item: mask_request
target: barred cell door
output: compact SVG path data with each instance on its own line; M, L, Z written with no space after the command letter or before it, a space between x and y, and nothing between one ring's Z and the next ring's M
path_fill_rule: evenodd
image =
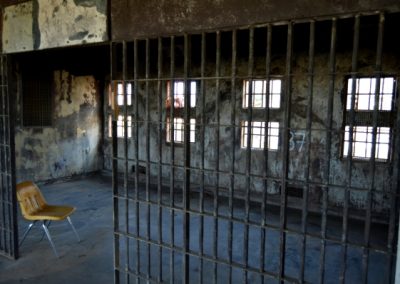
M397 93L400 68L400 56L394 40L400 21L400 14L373 12L316 19L304 19L188 34L173 35L111 43L111 77L107 108L108 127L112 138L106 140L113 152L105 161L113 167L114 211L115 283L393 283L397 241L400 121Z
M10 258L18 258L18 240L16 205L15 186L14 145L13 122L11 118L12 113L11 111L10 96L8 82L8 67L7 56L0 54L0 255Z

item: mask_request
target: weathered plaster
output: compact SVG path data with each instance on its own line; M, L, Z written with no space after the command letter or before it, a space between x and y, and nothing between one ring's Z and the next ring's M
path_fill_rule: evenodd
M112 0L111 11L112 39L116 41L132 39L136 37L150 37L187 32L191 32L239 26L251 25L261 23L319 16L329 16L347 13L357 13L361 11L400 11L400 2L396 0L350 0L342 1L322 0L318 1L312 0L249 0L245 1L233 0L167 0L150 0L144 1Z
M37 128L25 128L20 126L16 128L16 157L17 179L47 180L67 177L99 170L101 165L101 158L99 154L99 145L101 138L101 126L99 102L100 98L97 88L96 80L91 76L74 76L65 71L54 71L54 120L53 127Z
M107 28L106 26L107 18L105 13L101 13L96 5L98 1L85 1L63 0L37 0L39 4L39 8L37 17L39 28L41 35L40 49L81 44L100 42L106 40ZM103 0L99 5L106 6ZM76 3L78 2L85 2L83 3Z
M32 14L33 6L32 2L28 2L17 5L4 8L3 19L2 17L3 22L2 39L3 49L5 53L10 51L17 52L32 50L33 48L33 36L32 31L33 23Z
M107 32L107 14L106 16L107 2L103 0L81 1L73 0L34 0L32 1L7 7L6 6L3 18L3 49L4 53L10 53L76 45L103 42L108 39Z

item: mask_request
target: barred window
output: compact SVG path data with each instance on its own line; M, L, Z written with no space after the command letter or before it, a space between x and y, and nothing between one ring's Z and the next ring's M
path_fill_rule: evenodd
M346 97L346 107L344 123L343 148L343 157L348 157L351 150L351 159L362 160L368 160L372 158L372 149L375 149L375 158L379 161L386 161L390 159L391 124L393 120L391 118L394 107L395 91L395 81L394 77L385 77L380 79L378 88L377 83L377 79L372 77L358 78L354 79L350 78L347 80ZM354 115L353 126L350 130L350 112L353 108ZM378 113L376 124L377 126L374 134L374 115L375 108ZM349 136L352 131L352 137ZM350 140L352 140L350 149ZM374 105L378 102L377 106Z
M181 80L175 80L171 85L171 81L167 81L167 99L166 97L167 113L166 142L169 143L173 142L174 143L180 144L184 143L184 130L186 122L183 117L184 116L185 98L185 81ZM190 101L190 108L196 108L196 103L198 88L198 82L190 79L187 83L190 89L189 91ZM195 118L190 118L190 142L193 143L195 142ZM173 119L173 135L172 132L172 124L170 118L171 111L173 111L174 118ZM173 101L173 106L172 103L172 99Z
M372 139L373 135L373 127L369 126L354 126L352 136L353 134L352 145L353 149L352 156L354 158L363 159L367 159L371 158L372 152L373 143ZM375 146L375 158L379 160L388 160L389 156L390 129L389 127L388 127L377 127L377 130ZM349 149L348 150L350 138L349 140L350 127L346 126L345 130L344 141L344 156L347 157Z
M122 115L118 115L117 126L117 137L119 138L121 138L125 137L125 126L124 128L125 122L125 117ZM127 116L127 136L129 139L132 135L132 116ZM112 117L110 114L109 119L109 137L112 137Z
M174 118L173 133L173 139L174 143L184 143L184 130L185 126L184 119L182 118ZM194 119L190 119L190 142L193 143L195 142L195 128L196 120ZM170 143L172 141L171 136L172 124L170 123L170 119L171 118L167 117L167 134L166 141Z
M251 89L250 88L250 80L244 80L243 92L243 96L242 107L247 108L249 107L250 95L251 93L252 107L255 108L266 108L267 94L267 80L252 80ZM281 93L281 79L275 79L273 80L269 80L269 108L274 109L280 109Z
M52 106L52 72L23 72L22 77L22 118L23 126L28 127L47 127L52 126L52 113L53 115Z
M128 82L125 83L125 93L124 90L124 86L123 82L119 81L115 81L112 85L112 91L110 92L109 101L109 105L110 107L113 103L114 97L116 94L117 99L117 103L120 107L124 105L124 96L126 92L126 105L131 106L132 104L132 83Z
M251 133L250 142L250 147L253 149L257 149L259 150L264 149L265 141L265 122L261 121L252 121L250 128ZM271 150L278 150L279 134L279 122L268 122L267 148ZM248 134L248 121L243 121L241 127L241 148L247 148Z

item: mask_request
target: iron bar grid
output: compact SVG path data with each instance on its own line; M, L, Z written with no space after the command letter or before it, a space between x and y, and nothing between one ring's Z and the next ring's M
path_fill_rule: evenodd
M0 255L13 259L18 258L18 238L16 205L15 186L15 155L13 114L13 108L14 104L9 92L8 66L9 64L7 55L0 54L0 210L1 214L0 221Z
M395 143L398 124L394 125L390 144L393 158L384 163L375 160L359 161L342 157L344 122L350 123L348 145L353 145L353 128L355 117L356 77L369 76L378 80L384 75L393 74L397 81L398 70L385 60L384 13L341 15L331 18L263 24L231 30L222 30L155 38L136 39L132 42L113 43L112 47L122 48L122 52L112 52L111 79L133 84L134 108L121 107L124 114L124 133L128 133L128 116L132 115L132 137L113 138L113 168L116 282L135 282L230 283L246 282L266 283L270 280L288 283L324 283L328 277L342 283L352 281L367 283L379 279L370 268L378 259L387 280L392 279L397 216L398 182L393 170L399 162L399 151ZM345 106L340 96L346 76L353 78L351 89L352 104L348 114L350 119L344 120ZM278 150L269 150L268 125L272 121L278 123ZM251 122L263 122L263 139L259 150L252 149L254 127ZM276 93L270 81L279 79L281 107L277 110L270 107L270 95ZM377 144L376 137L379 115L377 109L380 87L379 82L375 86L375 103L372 145ZM377 30L373 45L362 40L362 36L371 25ZM375 55L375 61L369 69L359 65L360 59L365 59L365 50ZM258 92L265 94L266 107L260 109L255 104ZM245 81L248 85L247 108L242 107ZM358 274L348 264L351 257L360 268ZM182 140L175 140L175 131L182 131ZM195 119L194 134L192 139L191 119ZM118 183L119 172L123 174L123 185ZM242 135L244 121L248 122L245 127L247 135ZM363 181L362 171L371 175ZM177 93L184 102L175 99ZM352 157L352 146L347 157ZM182 125L173 122L179 118ZM113 122L113 135L117 125ZM124 103L127 95L124 86ZM262 81L262 89L256 85Z

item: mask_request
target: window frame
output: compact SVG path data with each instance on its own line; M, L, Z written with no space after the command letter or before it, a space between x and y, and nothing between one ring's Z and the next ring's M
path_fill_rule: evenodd
M117 138L125 139L124 126L125 121L124 119L124 115L119 114L116 121L117 121ZM132 115L128 115L127 118L127 124L128 124L127 128L128 134L127 138L132 138L133 130L133 117ZM113 115L109 114L108 119L108 126L109 130L108 133L108 138L112 138L112 116ZM119 129L122 129L122 135L119 135ZM122 116L122 120L118 119ZM122 125L119 125L119 123L122 123Z
M134 87L132 82L128 80L122 81L124 80L113 80L110 84L110 89L108 101L108 106L113 106L114 102L119 107L123 107L125 106L124 101L124 93L119 93L119 86L121 85L123 91L123 86L125 81L125 85L127 94L126 99L127 97L127 102L126 106L128 107L132 107L133 105L133 98L134 94L133 93ZM120 104L119 98L122 97L122 100ZM128 89L130 85L130 95L128 91Z
M183 97L183 103L175 107L175 98L173 106L171 103L172 99L170 98L175 97L176 94L172 95L172 82L174 83L185 84L185 80L179 79L174 79L166 81L166 97L165 101L166 109L166 116L165 123L166 121L165 134L165 143L168 145L184 146L184 136L182 141L175 141L175 121L174 124L174 141L171 140L172 136L172 124L170 121L172 113L173 120L180 119L183 121L183 126L182 131L184 131L184 126L186 125L184 117L185 107L184 96L186 95L183 88L183 94L177 94ZM193 142L191 138L190 143L196 143L196 124L195 111L197 104L197 100L199 96L200 90L200 81L198 80L188 79L187 82L190 86L191 91L193 89L192 84L194 84L195 94L190 93L190 103L189 112L190 138L194 137L193 138ZM176 89L174 85L174 92ZM194 120L194 123L191 122Z
M250 130L251 135L250 139L250 149L257 151L265 151L265 143L267 147L266 150L271 151L279 151L280 133L280 125L279 121L255 121L251 121ZM249 134L247 132L249 124L247 120L241 121L240 142L240 149L246 149L249 147L247 144L248 136ZM260 147L254 147L253 142L253 137L255 136L259 137L260 141ZM271 137L277 139L276 144L276 148L271 148ZM257 129L261 130L259 134L253 134L253 130L257 128ZM277 134L271 134L272 130L277 130ZM261 126L252 126L256 123L260 123ZM276 123L276 126L271 125Z
M398 84L396 75L390 74L384 74L378 78L375 76L361 75L354 78L351 76L346 76L344 80L343 95L343 103L342 107L343 113L343 121L341 130L340 157L345 160L351 158L353 162L370 162L372 158L378 163L382 164L391 162L392 158L393 136L393 119L396 115L396 110L397 92ZM346 128L349 127L348 136L350 133L350 123L348 120L353 112L354 116L353 125L353 136L355 135L354 128L359 127L372 127L371 134L373 136L373 128L374 124L373 119L376 96L375 92L376 84L373 91L371 87L369 88L374 92L369 94L368 100L371 101L371 95L374 102L374 109L360 109L356 108L356 103L359 98L359 92L356 91L360 89L356 82L356 89L354 95L355 102L354 103L354 109L351 109L351 103L349 104L348 99L352 97L352 80L369 79L370 81L383 80L387 78L393 78L393 83L391 109L390 110L382 109L377 109L378 118L376 123L375 152L375 156L379 151L378 145L387 143L378 143L378 135L380 135L379 129L385 127L389 128L388 146L387 159L376 158L371 156L372 146L370 148L369 155L364 157L354 156L354 136L352 140L353 147L352 152L352 157L349 157L348 153L344 153L345 149L351 149L346 147ZM377 95L386 94L379 92ZM378 98L378 103L380 103L380 98ZM372 141L373 137L371 137L371 145ZM365 144L369 144L368 140ZM380 88L382 91L382 84Z
M277 110L281 108L282 104L282 94L283 80L280 78L271 78L267 79L243 79L242 96L242 109L249 109L249 101L252 96L252 109L267 109L267 93L269 98L268 100L269 106L268 104L268 109L273 110ZM258 82L261 82L262 86L263 92L259 93L255 93L254 90ZM275 82L279 82L280 88L279 93L274 92L274 88ZM256 99L254 98L259 96L261 97L261 106L255 106ZM280 104L275 107L273 105L275 96L279 96L279 99L275 100ZM252 83L252 93L251 96L249 90L250 84L250 80ZM270 89L267 92L267 87Z

